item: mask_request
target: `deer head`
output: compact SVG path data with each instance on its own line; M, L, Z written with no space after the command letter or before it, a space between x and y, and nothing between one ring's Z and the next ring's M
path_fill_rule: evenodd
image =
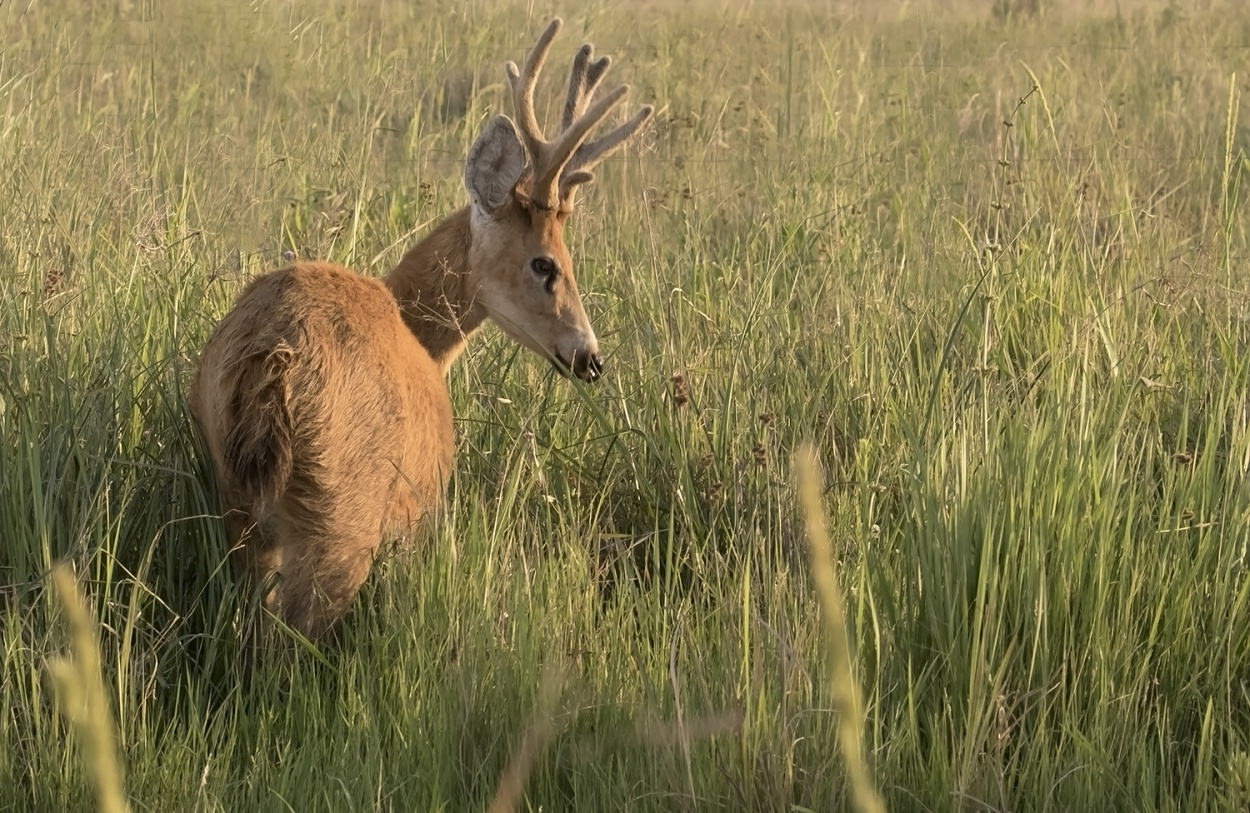
M512 61L505 65L518 123L499 115L489 122L469 153L465 181L470 197L471 267L478 301L507 336L553 362L562 373L594 382L604 369L598 343L581 302L564 234L578 187L592 180L592 168L625 143L650 117L654 109L646 105L630 118L597 140L587 141L589 134L627 96L628 86L621 86L589 104L611 61L608 57L593 59L593 47L585 43L574 58L560 132L549 141L543 135L534 112L534 89L553 40L563 24L558 17L547 26L520 71Z

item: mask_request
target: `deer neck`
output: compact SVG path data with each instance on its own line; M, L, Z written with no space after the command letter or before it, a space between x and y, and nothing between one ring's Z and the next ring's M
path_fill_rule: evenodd
M466 207L447 218L405 255L384 281L398 303L404 322L445 374L470 338L488 315L478 300L470 278L472 233L470 226L470 209Z

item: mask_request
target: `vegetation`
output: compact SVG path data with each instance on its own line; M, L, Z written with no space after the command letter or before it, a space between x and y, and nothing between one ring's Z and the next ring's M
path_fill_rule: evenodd
M54 563L71 562L99 627L99 662L131 810L466 810L517 804L528 810L837 810L882 798L890 810L1244 810L1250 802L1250 236L1245 206L1250 130L1243 109L1250 14L1244 3L1094 9L1048 1L1035 13L995 14L988 3L864 9L849 3L520 4L483 2L21 0L0 4L0 792L0 810L92 810L107 728L86 722L68 661L71 630L52 580ZM608 378L594 388L567 381L490 329L451 372L460 453L446 516L417 552L389 559L371 580L335 644L250 668L235 636L247 604L230 573L213 487L188 422L183 395L198 349L245 281L296 256L333 260L380 276L428 226L464 203L463 156L487 115L506 108L502 62L520 57L553 13L567 19L554 58L564 65L583 36L617 59L612 75L659 109L646 143L605 164L569 230L583 293L610 362ZM841 591L845 640L819 621L830 561L809 557L792 459L811 442L827 485L818 497ZM865 772L845 761L859 749L838 710L861 708ZM840 676L848 643L857 687Z

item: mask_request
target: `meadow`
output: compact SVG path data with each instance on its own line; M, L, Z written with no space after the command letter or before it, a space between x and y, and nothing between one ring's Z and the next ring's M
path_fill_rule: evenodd
M871 783L892 811L1239 811L1250 804L1250 150L1250 7L1243 3L1030 3L631 2L11 0L0 4L0 811L97 810L89 751L51 677L71 632L50 576L57 561L72 564L90 605L126 794L134 811L483 811L508 783L525 797L495 810L858 810L843 726L858 724ZM568 61L583 38L616 59L610 76L658 111L644 137L604 165L567 232L581 289L610 365L599 385L572 383L489 327L450 373L459 448L445 515L415 551L383 562L333 643L250 669L237 640L247 603L229 568L216 495L184 402L197 351L247 280L297 257L327 259L380 276L432 225L465 204L463 156L489 115L508 111L503 73L555 13L566 19L539 101L554 116ZM834 565L863 721L839 711L839 636L828 636L814 579ZM834 556L811 556L793 459L810 443L819 462L818 507Z

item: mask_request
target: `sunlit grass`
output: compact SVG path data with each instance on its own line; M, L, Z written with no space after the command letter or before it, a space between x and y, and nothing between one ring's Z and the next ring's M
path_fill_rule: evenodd
M848 810L857 770L892 810L1243 810L1250 801L1250 253L1247 241L1246 9L1132 5L997 19L988 10L719 3L523 7L493 3L0 3L0 789L0 810L93 810L96 794L48 677L68 642L50 575L57 560L72 561L99 625L101 669L133 810L486 810L495 802L535 810ZM567 20L553 59L563 64L584 35L659 113L644 143L606 165L568 232L588 310L609 356L610 376L593 389L552 377L547 366L489 330L451 373L460 451L446 518L417 553L384 563L325 657L247 671L238 638L244 600L229 573L215 495L189 426L182 396L199 347L246 280L293 257L318 257L381 275L432 222L463 204L462 158L487 115L504 108L502 63L522 53L554 12ZM826 483L820 500L844 608L846 656L829 657L837 626L824 626L791 459L810 442ZM862 719L849 729L829 691L855 687Z

